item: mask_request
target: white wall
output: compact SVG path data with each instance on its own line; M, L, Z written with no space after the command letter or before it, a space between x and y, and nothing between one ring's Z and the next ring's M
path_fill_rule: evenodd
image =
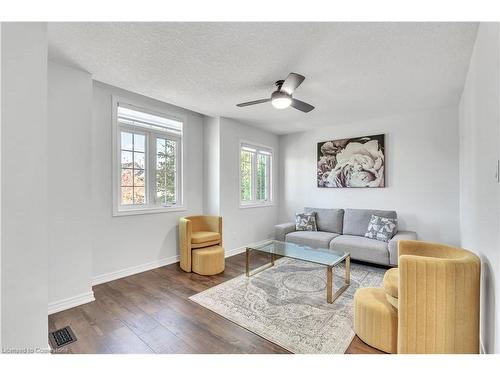
M243 139L272 147L275 153L273 178L275 183L274 198L277 203L278 140L276 135L227 119L204 117L196 113L95 81L85 72L50 62L49 74L49 146L50 174L49 197L51 204L49 213L50 233L50 269L69 268L74 275L65 283L60 283L55 276L50 278L50 312L62 307L85 302L92 298L90 287L92 280L104 281L176 261L179 217L203 213L223 215L224 219L224 240L226 251L272 237L278 214L277 206L239 209L239 140ZM134 104L188 118L184 128L184 191L187 211L112 217L112 153L111 149L112 95L131 100ZM79 197L78 202L73 200L74 195Z
M0 21L0 348L2 348L2 285L2 230L2 176L2 114L1 116L2 108L2 71L2 24Z
M332 126L306 132L280 136L281 164L280 185L281 189L280 222L293 221L294 213L302 210L304 206L321 207L392 209L397 211L401 229L416 230L420 239L447 243L457 245L459 241L458 204L459 189L458 168L458 120L457 108L421 111L390 117L337 126ZM386 188L368 189L350 189L318 188L316 184L316 149L319 141L385 133L386 177Z
M94 300L91 286L92 264L92 236L90 216L91 200L91 172L92 162L91 131L92 79L90 74L76 69L50 62L48 72L48 143L49 255L49 313L77 304Z
M217 216L220 215L220 118L204 116L203 123L203 131L204 179L204 214Z
M220 118L220 212L224 220L224 245L226 252L237 249L249 244L274 237L274 226L277 222L278 214L278 188L278 171L280 167L278 162L279 148L279 141L277 135L225 118ZM274 205L269 207L239 208L239 145L241 139L273 148L274 156L272 177L274 182Z
M499 58L500 44L498 23L480 23L460 106L460 214L461 242L462 246L478 253L482 260L481 323L481 339L484 350L488 353L499 352L500 323L498 306L500 299L500 250L499 231L500 227L499 212L500 207L499 188L495 175L499 153L499 106L500 100L499 91L500 77L499 73L500 63Z
M2 349L48 349L47 305L48 301L48 286L47 187L47 32L45 23L2 23L1 44L2 93L1 98L2 135L1 142L1 209L1 242L1 275L2 279L1 304Z
M175 260L178 253L177 242L179 217L203 213L203 121L202 116L196 113L94 81L93 98L92 142L92 191L93 203L92 207L93 237L93 276L101 281L112 278L114 272L145 266L154 267ZM187 211L112 217L112 131L112 95L128 98L138 104L159 111L187 117L187 121L184 125L184 198Z

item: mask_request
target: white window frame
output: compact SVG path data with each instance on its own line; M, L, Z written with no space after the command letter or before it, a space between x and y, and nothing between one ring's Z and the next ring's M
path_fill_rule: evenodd
M273 148L268 146L256 143L248 140L240 139L238 151L238 193L239 207L242 209L247 208L264 207L273 206L274 192L273 174L274 154ZM252 197L257 197L257 186L256 182L257 176L257 156L260 151L270 154L270 162L268 167L269 185L269 192L268 190L269 198L266 200L258 200L254 199L250 201L242 201L241 196L241 190L242 186L241 181L241 151L244 146L257 150L255 156L252 160Z
M184 170L183 166L184 154L184 127L186 123L186 118L180 114L176 113L169 113L120 97L112 96L112 176L113 198L113 216L121 216L154 213L185 211L186 209L183 191L184 187ZM146 203L142 205L121 205L121 138L120 133L122 130L146 135L145 154L145 199ZM155 169L156 161L156 153L151 151L156 149L156 138L171 139L178 141L176 160L176 166L178 170L176 185L176 204L163 206L155 203L156 195L152 193L156 186L156 174L151 171ZM118 121L118 107L120 104L135 110L180 122L184 125L180 136L152 129L145 130L131 125L121 124Z

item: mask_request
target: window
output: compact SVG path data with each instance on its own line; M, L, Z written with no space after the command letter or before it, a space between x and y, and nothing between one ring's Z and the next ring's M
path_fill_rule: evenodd
M114 162L115 185L114 190L114 215L138 213L164 211L182 208L182 180L181 176L182 164L181 149L183 124L181 120L144 110L115 100L115 118L114 139L116 152Z
M266 147L254 145L245 142L241 142L240 147L240 204L242 207L249 206L270 205L272 202L272 181L271 177L272 155L272 149Z

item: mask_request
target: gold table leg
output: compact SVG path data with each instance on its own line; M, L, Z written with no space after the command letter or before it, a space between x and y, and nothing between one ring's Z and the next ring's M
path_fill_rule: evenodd
M246 276L248 277L253 276L258 273L264 270L273 266L274 266L275 262L275 258L274 253L271 253L271 262L257 268L251 271L250 270L250 248L246 248Z
M247 277L250 276L249 267L250 249L249 248L246 248L246 275Z
M332 283L333 285L333 268L332 266L328 266L327 269L327 302L329 303L333 303L333 297L332 293L333 289Z
M347 256L345 260L345 283L346 285L350 285L350 256Z
M331 304L349 287L350 283L350 256L347 256L345 260L345 281L343 286L333 295L333 267L328 265L327 269L327 302Z

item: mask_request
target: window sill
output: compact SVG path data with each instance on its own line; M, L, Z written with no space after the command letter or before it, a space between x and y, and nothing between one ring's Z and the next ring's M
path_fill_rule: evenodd
M174 212L178 212L187 211L187 208L184 206L177 206L173 207L156 207L129 209L116 210L115 208L113 211L113 217L126 216L134 215L151 214L161 213Z
M265 203L254 203L242 204L241 202L239 208L242 209L250 208L269 207L275 206L273 202L269 202Z

